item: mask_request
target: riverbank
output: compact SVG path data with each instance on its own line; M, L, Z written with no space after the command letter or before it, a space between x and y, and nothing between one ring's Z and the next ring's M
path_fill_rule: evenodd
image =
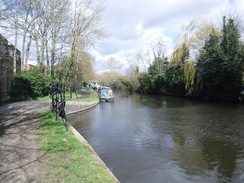
M118 182L113 175L88 144L80 143L81 136L78 134L74 134L75 130L71 127L67 133L61 121L56 121L54 115L50 112L46 112L49 110L50 102L48 101L33 101L31 102L21 102L5 105L0 107L0 159L1 163L0 170L0 179L4 182ZM81 103L79 106L83 106Z
M50 112L47 112L42 115L40 129L41 137L40 141L41 153L46 155L43 159L44 165L46 167L50 170L44 172L45 182L68 182L66 183L75 182L82 182L86 183L90 182L103 183L103 182L110 183L114 183L118 182L111 172L107 168L106 166L100 159L92 148L72 126L69 127L69 131L66 131L61 121L62 120L55 120L55 116Z

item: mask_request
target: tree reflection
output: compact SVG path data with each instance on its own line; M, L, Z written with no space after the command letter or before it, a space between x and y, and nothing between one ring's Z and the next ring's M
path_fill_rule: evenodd
M238 152L241 152L241 147L231 142L221 140L217 140L213 138L208 138L200 135L200 133L196 137L188 131L183 129L184 130L176 130L172 136L173 140L174 140L175 144L172 151L172 159L177 162L178 166L184 169L185 173L189 175L203 176L205 175L212 176L216 181L216 179L221 182L224 181L230 182L233 178L234 173L238 172L237 167L238 156ZM234 175L238 177L240 175Z
M227 179L231 180L234 171L236 166L236 162L238 158L238 151L239 153L241 149L240 147L226 142L222 142L217 140L211 139L205 139L202 150L204 157L204 158L208 164L208 169L213 170L216 168L218 169L219 177L221 179Z

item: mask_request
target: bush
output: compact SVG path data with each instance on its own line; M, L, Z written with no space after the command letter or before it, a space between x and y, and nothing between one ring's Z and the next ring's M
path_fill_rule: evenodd
M173 96L184 96L185 94L185 90L184 79L183 68L179 65L175 66L172 66L167 69L165 74L167 86L167 89L166 89L169 94Z
M133 91L135 83L134 85L134 82L131 80L129 80L122 78L120 79L119 79L122 84L127 87L129 91Z
M149 93L151 88L151 80L150 76L146 73L141 73L138 75L138 79L140 86L138 90L143 93Z
M152 76L151 81L151 89L153 93L160 93L160 90L163 86L164 88L166 83L165 81L165 77L162 75L157 75L159 74Z
M38 69L34 69L29 71L24 71L13 76L10 86L10 93L11 99L21 99L21 100L29 98L34 99L38 97L43 97L48 95L49 93L49 88L52 81L51 77L43 75Z

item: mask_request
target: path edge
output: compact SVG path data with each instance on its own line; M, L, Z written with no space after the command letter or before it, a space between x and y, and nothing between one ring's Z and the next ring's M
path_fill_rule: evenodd
M69 128L77 139L78 139L79 142L90 151L92 155L98 163L103 165L108 173L111 177L112 178L119 183L119 181L109 168L107 166L104 162L98 155L92 147L80 133L68 122ZM81 112L86 111L98 105L99 103L99 101L96 101L96 102L85 108L76 110L66 114L67 115L75 114Z

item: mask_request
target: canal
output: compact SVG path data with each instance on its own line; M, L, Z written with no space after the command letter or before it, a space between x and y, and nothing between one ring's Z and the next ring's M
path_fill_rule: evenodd
M78 115L70 116L71 123L91 145L119 180L123 183L201 183L231 182L238 183L244 182L244 105L222 104L217 104L186 100L186 99L162 96L155 96L121 93L115 93L115 103L100 103L96 108Z

